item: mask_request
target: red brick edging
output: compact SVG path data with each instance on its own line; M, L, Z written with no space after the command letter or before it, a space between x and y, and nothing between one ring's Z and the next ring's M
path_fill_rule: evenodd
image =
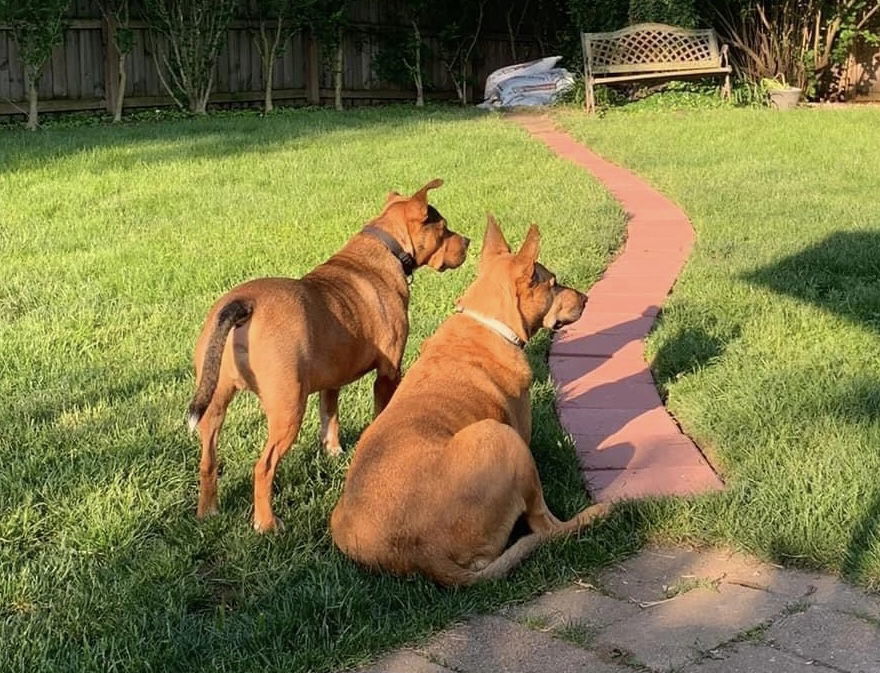
M511 115L511 119L553 150L556 154L587 170L604 184L628 214L627 241L622 252L588 293L589 301L583 317L558 335L551 349L550 368L558 389L557 406L562 426L573 436L583 477L594 501L601 502L651 496L692 494L723 489L723 484L696 445L678 427L662 404L644 356L644 339L692 248L694 233L685 212L630 171L604 160L557 128L548 117L533 115Z

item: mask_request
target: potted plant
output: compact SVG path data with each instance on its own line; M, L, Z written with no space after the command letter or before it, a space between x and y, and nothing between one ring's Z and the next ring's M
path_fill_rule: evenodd
M802 92L800 88L792 87L788 85L783 75L779 74L776 78L764 78L761 83L769 98L771 105L780 110L791 109L797 106L800 100Z

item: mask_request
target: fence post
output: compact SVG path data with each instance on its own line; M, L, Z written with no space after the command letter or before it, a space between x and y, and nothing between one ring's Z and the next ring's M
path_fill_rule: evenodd
M101 22L102 43L104 54L104 94L105 108L108 113L113 113L119 81L119 58L114 47L113 32L116 28L109 16L104 16Z
M305 47L305 88L307 105L320 105L320 55L318 43L314 33L310 31L307 38Z

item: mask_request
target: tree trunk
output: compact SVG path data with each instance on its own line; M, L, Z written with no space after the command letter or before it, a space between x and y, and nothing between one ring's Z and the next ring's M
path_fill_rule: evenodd
M114 104L114 122L120 122L122 117L123 105L124 101L127 78L125 67L126 61L126 54L120 51L118 59L118 80L116 96Z
M194 92L190 96L190 109L193 114L203 116L207 114L207 103L209 96L209 90L198 93Z
M512 62L516 63L517 59L516 52L516 38L511 19L513 10L515 6L515 3L511 2L506 13L506 23L508 31L509 44Z
M265 86L264 105L264 113L268 113L272 112L274 108L273 101L273 88L272 81L274 73L274 59L271 59L264 69Z
M337 38L336 54L334 72L334 104L337 111L343 111L342 95L344 68L344 58L343 31L341 25L338 29Z
M417 72L415 77L416 95L416 107L424 107L424 98L422 77L420 72Z
M421 36L418 24L415 20L412 23L414 29L415 41L415 66L413 72L413 76L416 88L416 107L424 107L424 102L423 83L421 69Z
M468 78L467 80L468 61L464 60L462 63L461 72L461 83L460 90L461 88L460 96L461 102L463 106L467 106L468 102L467 90L467 86Z
M259 26L259 40L256 40L262 63L262 73L264 81L264 113L269 113L274 109L273 96L273 80L276 57L281 53L281 44L284 21L280 16L276 21L275 30L270 43L266 27L266 21L261 19Z
M37 67L28 65L26 68L26 74L29 106L26 128L32 131L38 129L38 92L37 88L39 75Z

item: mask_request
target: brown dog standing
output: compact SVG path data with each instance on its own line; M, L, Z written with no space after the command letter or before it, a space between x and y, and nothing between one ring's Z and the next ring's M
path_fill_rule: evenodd
M556 284L554 276L537 262L539 234L533 225L519 253L512 254L495 220L489 216L477 278L459 302L460 313L447 319L427 342L388 407L361 436L345 484L343 493L331 516L331 535L339 548L358 562L398 574L421 573L443 585L464 585L504 575L542 542L554 536L578 530L606 511L605 505L590 506L568 522L560 522L546 506L538 472L528 445L531 433L530 386L532 375L522 346L541 327L556 328L579 318L587 301L583 294ZM504 550L515 524L522 517L531 532Z
M320 391L321 437L326 452L339 454L337 403L340 388L375 369L374 400L376 414L385 407L399 383L401 362L408 336L409 273L423 264L440 271L462 265L469 240L447 229L445 218L427 202L427 191L443 184L434 179L408 199L392 191L381 214L351 239L340 251L301 279L265 278L243 283L220 298L208 314L195 350L197 389L189 409L190 428L198 428L201 440L199 518L217 512L217 439L229 404L239 390L248 389L258 394L268 421L268 439L254 470L254 527L263 533L279 525L271 506L272 485L277 465L297 438L308 395Z

